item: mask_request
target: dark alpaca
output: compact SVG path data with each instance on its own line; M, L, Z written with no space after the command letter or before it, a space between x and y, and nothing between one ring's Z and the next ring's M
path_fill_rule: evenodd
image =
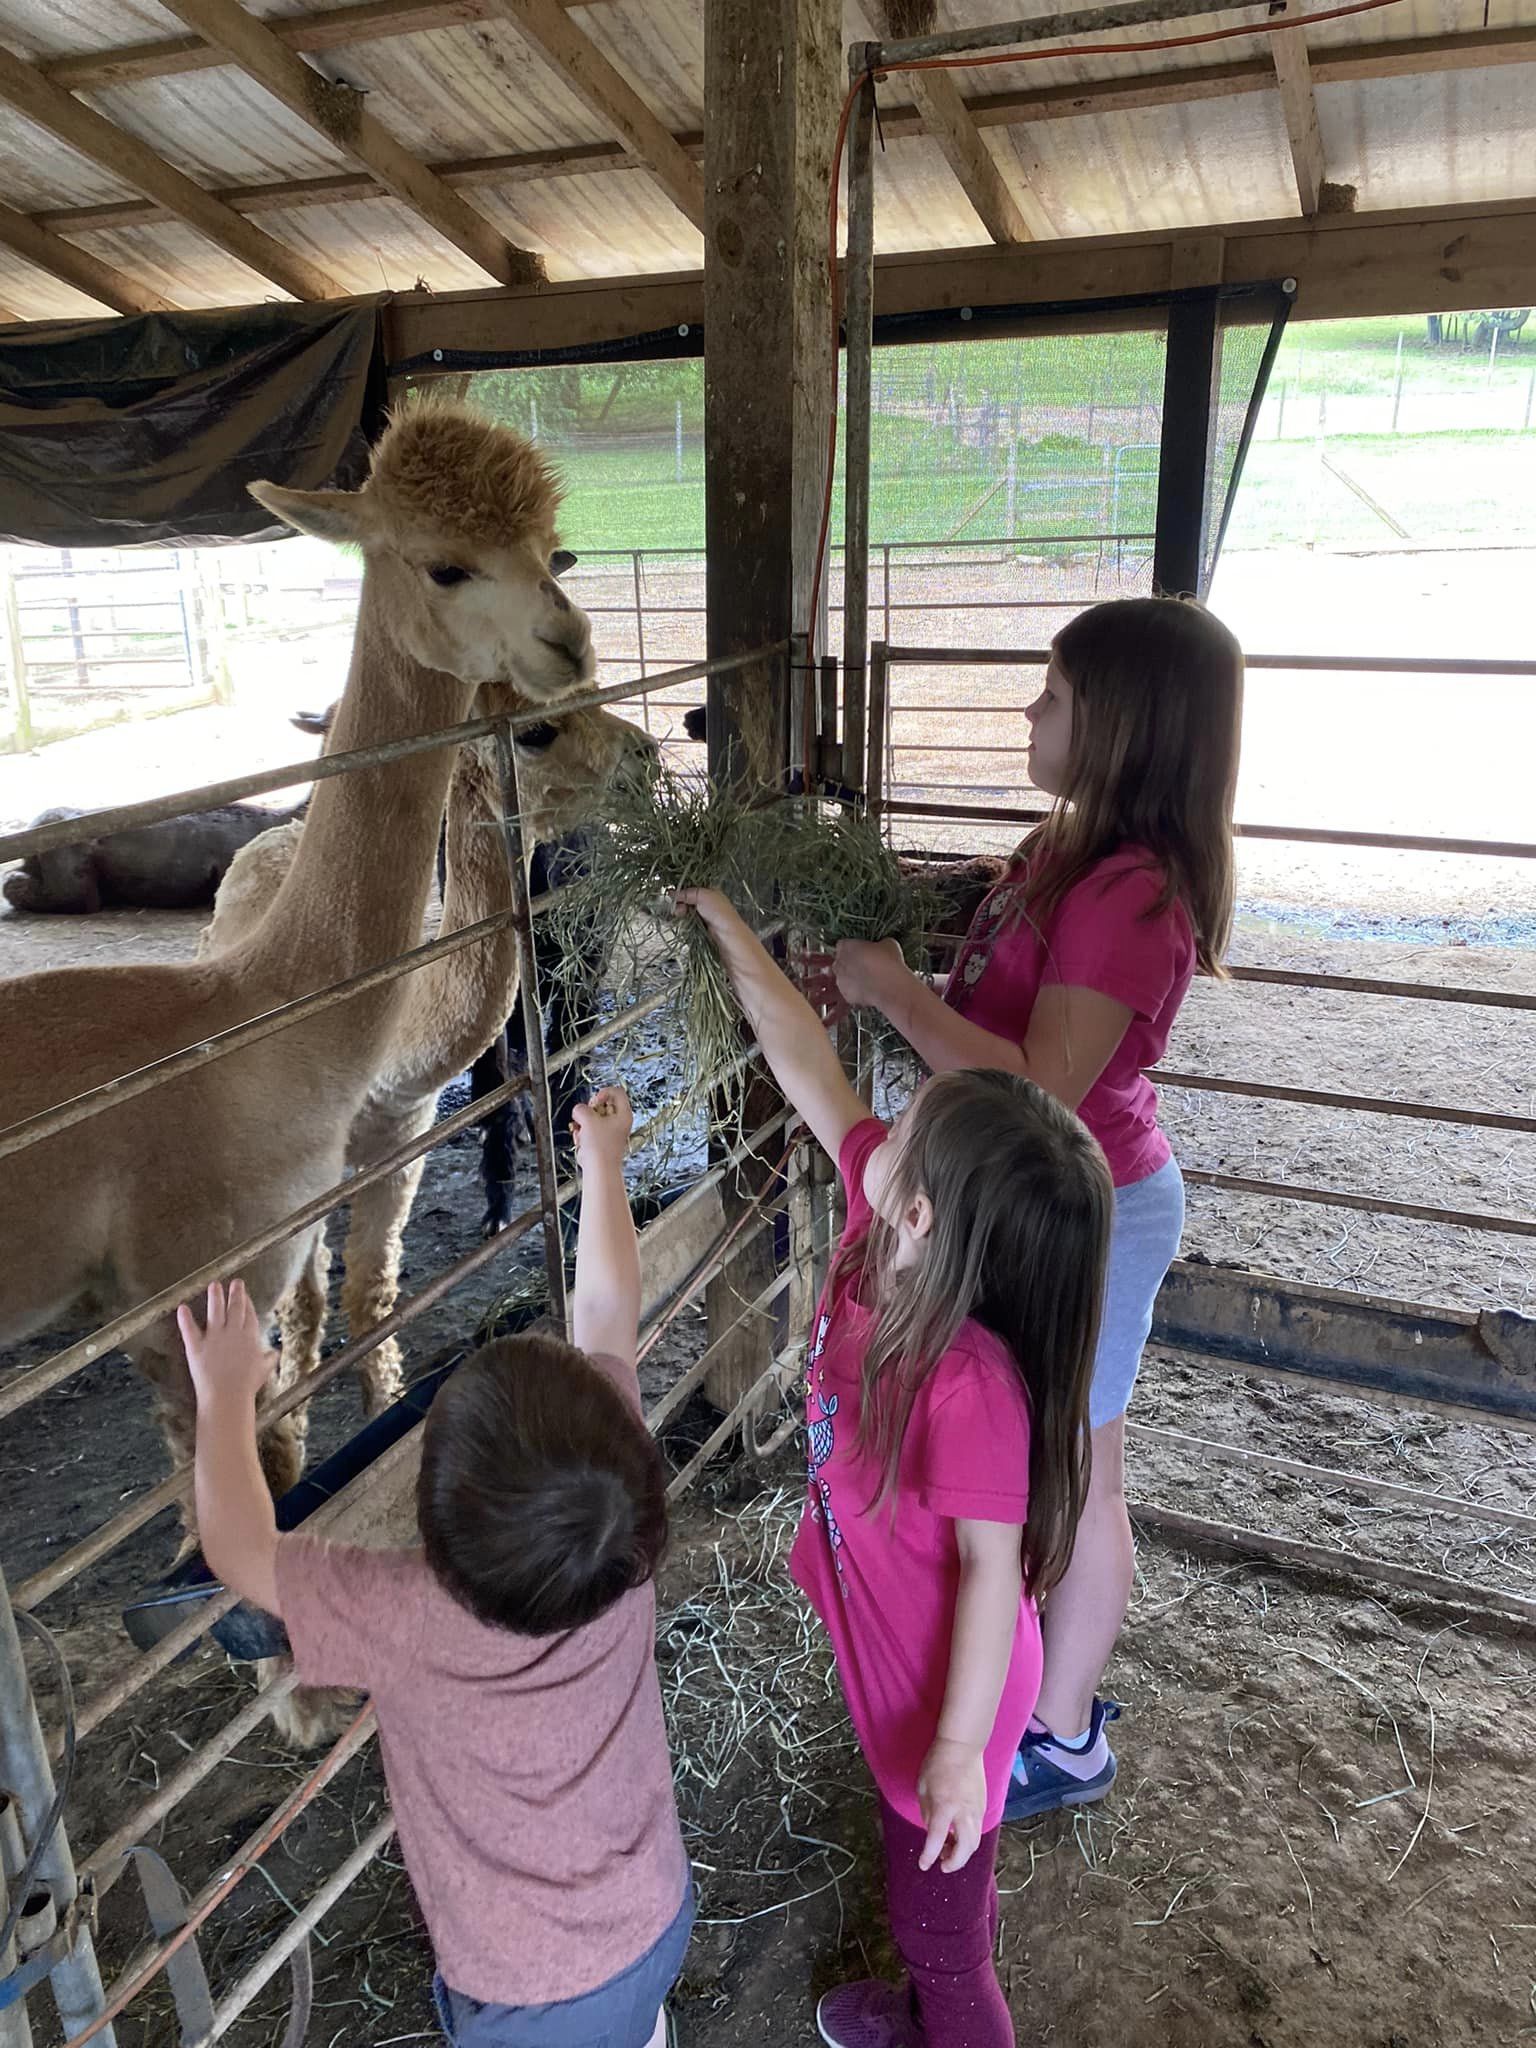
M236 804L126 829L26 857L4 883L4 896L15 909L42 914L92 914L109 907L180 909L210 906L235 854L252 839L298 815L298 808L278 812L258 805ZM33 828L90 815L75 808L55 808L43 812L31 822Z
M574 1040L595 1024L597 1000L608 959L608 946L600 945L577 963L574 972L543 918L534 921L538 981L544 996L544 1044L552 1051ZM512 1188L518 1139L531 1136L529 1100L525 1093L491 1111L482 1124L482 1176L486 1205L481 1229L488 1236L505 1227L512 1215ZM592 828L581 828L555 841L536 844L530 853L530 896L565 886L587 871L593 837ZM502 1031L470 1069L471 1099L477 1101L527 1067L527 1043L520 1001ZM579 1059L549 1079L554 1130L558 1139L568 1136L571 1110L587 1089L584 1065Z

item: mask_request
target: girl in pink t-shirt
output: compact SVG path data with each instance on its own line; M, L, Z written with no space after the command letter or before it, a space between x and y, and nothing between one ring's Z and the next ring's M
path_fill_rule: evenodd
M1159 1061L1194 972L1217 974L1229 934L1233 899L1232 812L1239 756L1243 661L1232 634L1199 605L1174 598L1111 601L1085 611L1056 637L1042 693L1029 707L1031 780L1057 803L978 911L941 995L907 970L896 946L847 942L811 981L812 1000L879 1008L935 1073L974 1065L1025 1074L1081 1115L1104 1149L1117 1190L1106 1294L1091 1396L1092 1477L1071 1563L1044 1613L1045 1670L1035 1719L1017 1758L1005 1818L1014 1820L1103 1797L1117 1773L1104 1725L1119 1712L1097 1692L1129 1600L1135 1562L1123 1481L1124 1420L1160 1285L1178 1248L1184 1213L1182 1176L1157 1121L1157 1095L1145 1072Z
M683 893L711 931L769 1066L813 1134L840 1164L848 1218L817 1313L808 1355L809 1490L790 1568L830 1633L850 1717L879 1790L892 1929L911 1984L851 1983L821 1999L817 2025L831 2048L1011 2048L1014 2031L994 1967L996 1842L1014 1759L1040 1687L1039 1599L1062 1574L1084 1494L1087 1400L1113 1197L1104 1157L1079 1120L1018 1074L958 1070L930 1080L891 1130L867 1113L815 1014L720 894Z

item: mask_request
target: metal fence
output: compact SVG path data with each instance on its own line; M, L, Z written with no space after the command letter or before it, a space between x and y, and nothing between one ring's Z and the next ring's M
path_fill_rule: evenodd
M0 1809L0 1903L26 1906L8 1953L0 1953L0 2042L26 2048L25 1988L50 1979L68 2048L114 2041L113 2022L162 1974L172 1989L185 2041L218 2040L281 1967L294 1964L296 2027L306 2007L308 1933L386 1844L394 1825L386 1813L322 1883L285 1930L233 1984L211 1989L197 1935L321 1789L374 1735L372 1713L362 1712L325 1758L189 1898L143 1842L293 1687L291 1675L257 1694L87 1850L80 1865L55 1798L74 1752L239 1603L230 1591L216 1592L147 1649L72 1702L51 1740L45 1739L29 1692L18 1625L32 1630L36 1612L192 1487L186 1465L136 1496L93 1533L8 1591L0 1577L0 1776L11 1801ZM373 1181L386 1178L522 1093L531 1097L539 1198L495 1236L448 1266L374 1327L361 1332L262 1408L258 1426L265 1431L534 1230L542 1229L549 1320L564 1329L566 1272L559 1215L576 1190L558 1175L548 1079L627 1030L667 999L669 986L630 1005L572 1043L545 1051L533 923L551 899L529 900L514 734L559 712L694 687L710 676L786 658L783 647L591 689L551 707L468 721L445 731L302 762L0 839L0 861L302 781L318 781L429 751L489 739L498 757L511 908L71 1098L0 1133L0 1160L138 1096L510 926L515 933L530 1069L247 1238L40 1364L16 1374L0 1392L0 1422L46 1395L215 1278L238 1272L261 1250L307 1231ZM783 1108L721 1156L661 1219L671 1229L740 1166L773 1163L766 1186L705 1251L642 1331L642 1358L676 1315L785 1211L818 1215L827 1191L803 1172ZM813 1246L828 1241L823 1218L790 1259L647 1412L653 1432L680 1408L742 1326L766 1312L815 1262ZM96 1902L131 1872L144 1890L148 1947L104 1990L91 1943ZM793 1346L767 1362L670 1483L672 1499L687 1491L707 1461L780 1390L797 1357ZM413 1454L419 1421L304 1524L331 1529ZM670 1101L633 1133L633 1150L677 1113ZM761 1445L747 1427L748 1449L765 1456L784 1433Z

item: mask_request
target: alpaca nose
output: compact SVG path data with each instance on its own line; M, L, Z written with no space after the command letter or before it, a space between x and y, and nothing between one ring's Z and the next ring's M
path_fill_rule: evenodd
M574 609L570 600L553 580L546 578L541 582L540 591L554 606L557 611L568 612Z

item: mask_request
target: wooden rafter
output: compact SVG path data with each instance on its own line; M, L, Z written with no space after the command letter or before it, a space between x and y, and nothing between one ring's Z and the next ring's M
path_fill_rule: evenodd
M1536 203L1532 200L1213 225L1195 239L1220 244L1220 263L1209 265L1230 285L1296 278L1296 318L1320 320L1384 314L1415 315L1431 304L1445 311L1536 302ZM1038 241L1025 248L973 248L881 258L876 263L875 312L887 314L1048 301L1062 305L1165 292L1188 257L1189 230ZM391 362L414 365L437 348L471 350L560 348L615 340L704 319L702 273L656 277L634 276L549 286L538 292L398 296L388 312ZM1059 331L1082 332L1083 314L1063 313ZM1137 317L1120 310L1102 315L1104 326L1124 326ZM1036 318L1030 331L1050 331Z
M345 296L345 289L320 268L255 226L232 207L192 181L143 142L76 99L8 49L0 45L0 100L189 225L261 276L303 300Z
M25 214L0 203L0 246L7 247L40 269L65 282L97 302L121 314L174 310L171 303L119 270L41 226Z
M1318 212L1325 176L1325 158L1305 31L1300 27L1280 31L1269 36L1269 47L1279 92L1302 214L1310 217Z
M508 242L501 232L451 189L367 110L362 93L324 78L235 0L164 0L168 10L228 56L236 66L346 154L369 169L384 187L498 283L509 286L537 282L545 275L541 258Z
M1275 90L1274 62L1267 56L1200 67L973 98L963 104L976 128L1021 125ZM1536 61L1536 24L1518 28L1314 50L1308 54L1313 85ZM619 141L603 141L549 149L447 160L430 166L447 185L464 188L644 167L642 159ZM379 197L385 187L368 171L350 171L222 189L214 196L244 215ZM60 234L151 224L172 211L151 199L47 209L33 216L38 224ZM287 41L307 48L319 24L366 12L374 35L395 34L402 14L396 0L367 0L322 17L291 17L267 24ZM495 0L420 0L408 17L423 28L442 26L445 7L455 9L452 19L485 18ZM81 71L79 86L109 82L99 68L113 61L105 58L70 58L46 67L53 82ZM916 107L894 106L881 113L886 140L903 139L926 132ZM695 162L702 154L702 136L695 131L672 138ZM212 63L227 61L197 37L181 40ZM165 75L163 59L147 59L134 76ZM145 52L169 50L164 43L142 46ZM356 28L340 40L358 40Z
M1309 53L1315 82L1329 83L1496 66L1536 59L1536 23L1323 48ZM1121 105L1164 105L1220 94L1224 81L1238 80L1238 90L1261 90L1273 85L1273 67L1268 57L1195 68L1164 71L1028 93L998 94L963 102L978 127L1034 116L1033 111L1010 117L1009 105L1087 112L1110 111ZM267 25L288 48L312 54L489 19L498 13L497 0L356 0L334 9L270 19ZM199 37L188 35L45 59L37 68L53 82L71 91L89 90L223 66L228 57ZM883 110L888 134L892 116L902 118L905 109ZM561 0L563 5L596 4L596 0Z
M555 65L568 85L627 146L690 222L703 232L705 211L703 177L698 167L665 126L585 32L570 19L561 0L496 0L495 12L511 23Z
M318 12L268 18L267 24L287 47L312 55L358 44L484 21L496 14L495 0L349 0L349 4ZM220 67L228 61L223 52L194 35L140 42L101 52L73 53L46 60L41 67L55 82L77 91ZM600 0L561 0L567 6L602 4Z
M1031 241L1033 231L964 103L958 87L948 71L908 73L905 81L924 131L938 145L969 202L992 241L1003 245ZM877 15L886 35L895 38L932 30L937 19L933 0L914 8L914 0L880 0Z

